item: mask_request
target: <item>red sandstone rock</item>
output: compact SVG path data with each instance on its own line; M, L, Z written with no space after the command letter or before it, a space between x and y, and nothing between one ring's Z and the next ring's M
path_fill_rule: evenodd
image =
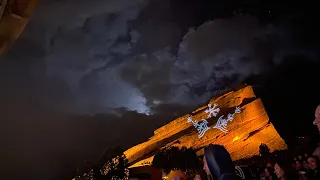
M172 146L183 147L191 147L198 150L197 154L202 156L204 147L211 143L224 145L230 153L233 160L250 157L259 154L259 147L261 143L267 144L271 151L288 149L284 141L279 135L273 125L269 122L269 118L262 103L261 99L257 98L256 97L251 86L245 86L243 88L229 92L221 96L212 99L209 103L212 104L216 103L219 105L220 111L217 116L208 119L205 110L207 106L199 108L191 113L176 119L164 126L154 131L154 135L147 141L131 148L125 152L130 164L134 166L138 166L143 164L146 162L152 162L154 154L156 154L159 149ZM228 133L225 133L213 127L217 122L218 118L223 114L225 118L228 113L233 113L236 106L240 106L241 112L240 114L236 114L233 121L228 123L227 127ZM192 115L194 120L202 121L202 119L206 119L210 128L201 139L198 138L198 131L193 127L192 123L187 123L187 117Z

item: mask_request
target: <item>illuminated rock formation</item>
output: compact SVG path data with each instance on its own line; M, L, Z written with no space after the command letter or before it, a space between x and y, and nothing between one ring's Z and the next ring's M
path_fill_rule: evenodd
M28 22L31 14L33 12L38 0L3 0L1 1L0 2L0 54L3 54L21 34Z
M261 143L267 144L271 151L288 149L284 141L277 132L273 125L269 122L269 118L261 100L256 97L251 86L245 86L239 89L231 91L223 95L210 100L209 104L216 104L219 106L220 110L219 114L215 117L208 118L205 112L207 105L199 108L191 113L176 119L164 126L154 131L154 135L147 141L131 148L124 152L132 166L138 166L151 163L154 155L158 152L159 149L172 146L183 147L191 147L197 150L197 155L203 155L203 147L204 147L211 143L224 145L230 153L233 160L237 160L243 158L247 158L259 154L259 147ZM223 114L225 118L228 113L233 113L236 107L240 106L241 112L235 115L233 121L228 122L227 128L228 132L226 133L218 129L213 127L217 122L218 118ZM206 119L210 128L202 138L198 138L198 130L189 122L187 120L190 115L200 123L202 119Z

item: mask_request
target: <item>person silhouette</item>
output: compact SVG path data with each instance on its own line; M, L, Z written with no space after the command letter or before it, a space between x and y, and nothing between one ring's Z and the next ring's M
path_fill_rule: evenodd
M204 169L208 176L215 180L236 180L241 179L236 175L235 171L235 167L233 163L229 153L228 152L223 146L210 144L209 146L205 147L204 152L204 156L203 160L204 164Z
M320 105L316 108L315 113L315 121L314 119L313 124L317 126L319 132L320 134Z

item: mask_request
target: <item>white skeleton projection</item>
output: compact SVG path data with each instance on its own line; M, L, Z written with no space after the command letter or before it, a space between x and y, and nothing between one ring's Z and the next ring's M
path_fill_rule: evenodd
M207 117L210 118L213 116L214 117L216 117L219 112L220 112L220 108L217 108L218 105L215 103L212 107L211 104L208 104L208 109L207 109L204 111L208 114Z
M225 133L226 133L230 132L226 129L227 124L227 120L222 118L224 117L223 116L224 115L220 116L216 124L213 128L215 128L220 130Z
M230 113L227 115L227 119L223 119L224 115L220 116L215 126L212 127L220 130L225 133L226 133L230 132L225 128L227 128L228 122L232 122L234 118L235 115L241 112L240 107L236 107L234 113ZM202 121L200 124L197 120L193 120L192 116L188 116L187 121L193 123L193 126L198 130L198 134L199 132L198 138L202 138L204 135L206 131L210 129L211 128L207 126L208 123L206 119L202 119ZM211 104L208 104L208 108L205 111L206 114L207 112L207 117L210 118L213 116L215 118L220 111L220 108L216 107L219 105L215 104L212 107Z
M230 114L229 112L228 116L227 121L231 121L232 122L234 118L234 114Z
M229 113L228 116L227 121L231 121L232 122L234 118L235 115L241 112L240 109L240 107L236 107L236 108L233 114Z
M196 129L199 125L198 121L193 121L193 125Z
M198 121L192 119L192 116L189 116L187 122L192 122L194 127L196 128L198 125Z
M239 106L238 105L235 110L234 114L242 112L241 111Z
M225 133L227 133L229 132L226 128L229 120L230 121L232 122L234 118L235 114L237 114L241 112L240 109L240 107L236 107L235 112L232 114L229 113L227 117L227 119L223 119L223 115L219 117L219 118L216 124L213 128L219 129L220 130Z
M192 116L188 116L187 121L188 122L193 122Z
M207 126L208 122L204 119L203 120L199 125L199 122L197 121L192 119L192 116L189 116L187 122L192 122L194 127L198 130L198 134L199 132L198 138L202 138L204 135L206 131L210 129L211 128Z
M204 135L206 131L210 129L211 128L207 126L208 123L204 118L203 121L199 124L198 125L196 128L197 128L198 132L199 133L198 138L202 138Z
M197 124L197 121L192 119L192 116L189 116L187 122L192 122L195 127L195 124Z

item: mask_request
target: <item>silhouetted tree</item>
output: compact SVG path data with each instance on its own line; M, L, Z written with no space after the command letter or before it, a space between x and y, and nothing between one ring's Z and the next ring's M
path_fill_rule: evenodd
M270 150L268 146L265 144L261 144L259 147L259 152L261 156L268 156L270 154Z
M76 180L127 180L129 175L128 165L128 161L121 148L117 147L114 147L107 149L102 157L97 164L93 166L93 167L89 172L85 173L84 173L80 176L76 177Z
M168 173L172 170L174 169L178 169L183 171L197 169L201 168L201 164L198 159L196 153L192 148L188 148L184 147L180 149L176 147L172 147L170 148L164 149L159 152L154 158L152 163L154 167L163 169L166 173Z

